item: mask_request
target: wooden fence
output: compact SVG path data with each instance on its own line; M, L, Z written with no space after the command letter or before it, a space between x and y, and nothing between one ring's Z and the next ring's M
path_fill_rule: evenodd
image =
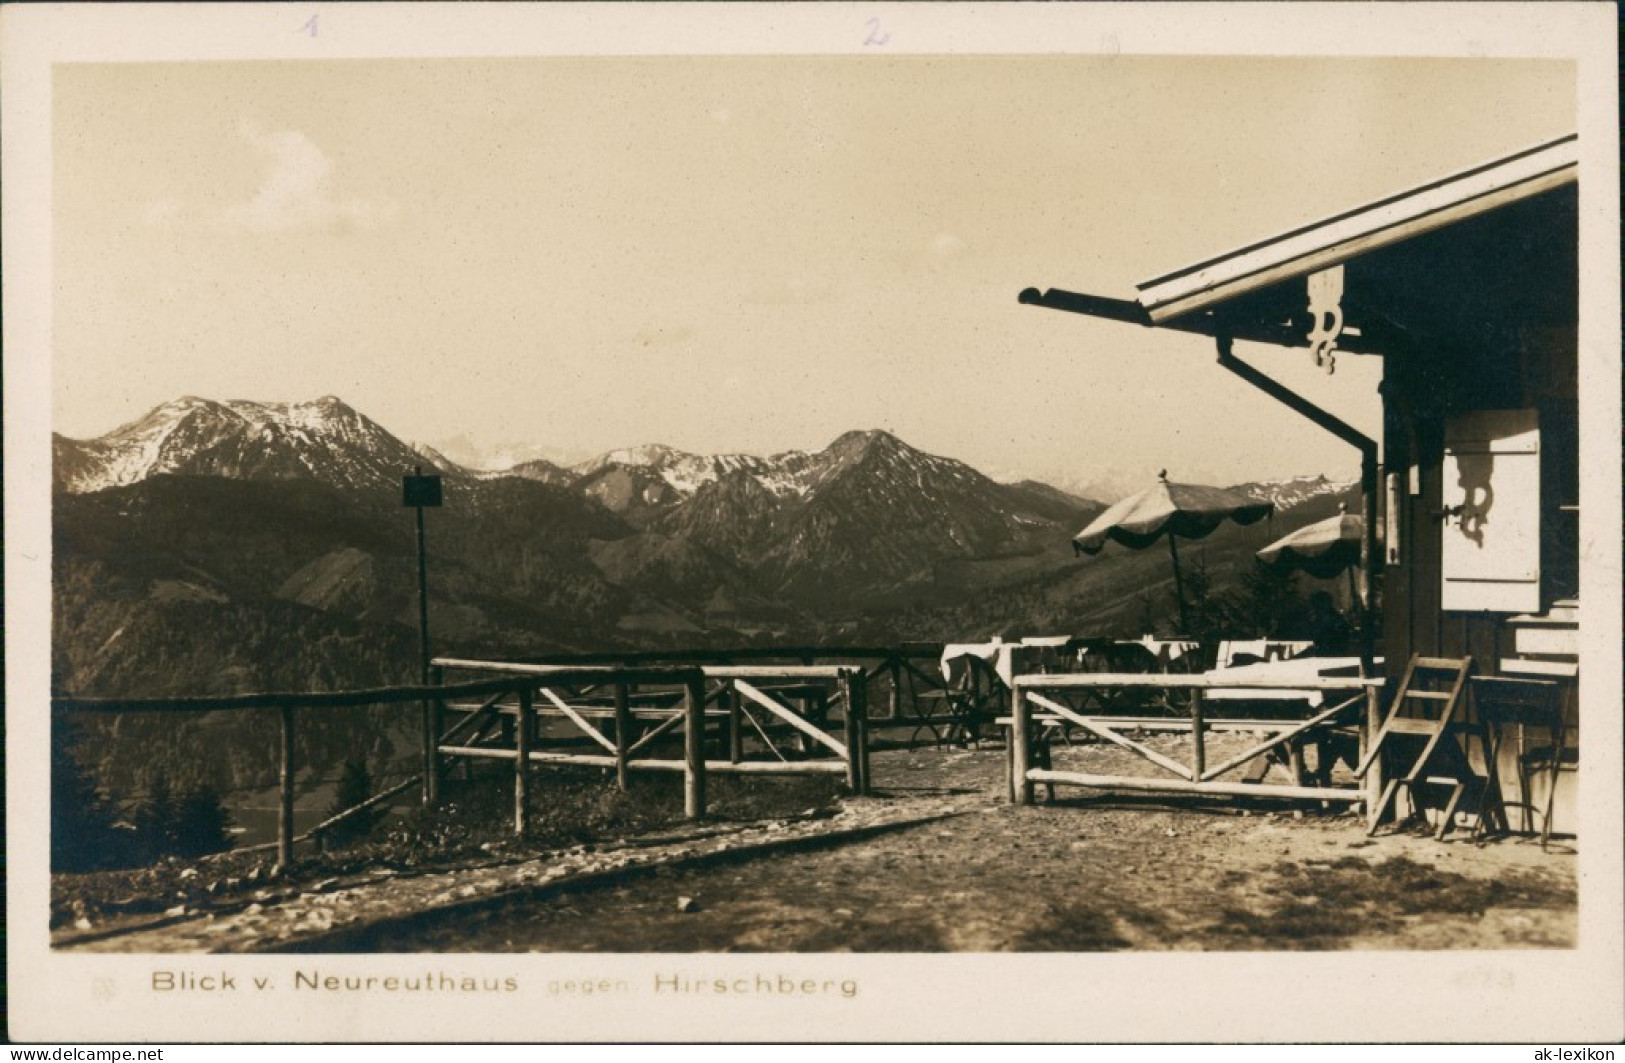
M475 703L441 699L439 704L463 717L444 731L436 720L426 733L438 734L434 756L612 767L623 790L633 771L681 771L685 778L685 813L695 819L705 815L705 780L708 774L839 774L856 794L868 790L867 696L861 670L835 665L727 665L628 668L615 665L560 665L436 658L432 675L442 681L448 671L492 672L529 679L532 686ZM683 758L657 756L659 740L681 728L685 739ZM829 715L838 707L844 733L839 739L827 729ZM546 737L539 721L554 719L563 733ZM800 744L795 760L784 754L784 734ZM723 747L721 755L708 757L707 746ZM543 738L551 736L553 749L540 749ZM516 795L516 816L522 815L522 802ZM747 750L772 757L748 757ZM711 723L721 735L713 742Z
M278 833L274 846L280 864L291 863L295 844L315 839L367 809L418 786L425 805L438 801L446 757L509 759L515 764L515 830L526 829L530 766L555 762L613 768L623 789L635 770L681 772L685 778L685 814L704 817L706 774L838 774L854 793L868 792L870 726L917 726L925 691L941 690L941 679L921 664L940 657L940 644L912 644L894 647L789 647L595 654L516 662L473 661L445 658L435 660L431 685L300 693L276 692L165 698L52 698L53 711L88 714L271 711L278 713ZM295 831L296 729L301 711L415 703L421 710L420 773L296 835ZM567 721L586 748L540 748L538 720L550 717ZM886 713L872 722L868 709L870 685L886 679ZM653 756L662 738L682 733L684 744L681 758ZM715 723L726 751L707 758L708 726ZM444 680L448 669L486 673L486 677L452 683ZM785 733L801 745L791 758L782 747ZM833 712L841 719L838 736L826 725ZM449 711L463 716L448 729L443 724Z
M400 704L423 704L425 721L432 717L431 707L441 698L456 696L475 697L497 695L521 688L527 680L501 677L449 686L405 686L336 692L270 693L149 699L53 697L53 712L93 714L145 713L186 714L226 711L277 711L280 721L278 748L278 840L274 843L280 865L291 864L295 842L313 839L372 806L422 783L424 773L329 819L296 838L294 830L295 737L298 711Z
M711 668L731 666L790 664L801 666L846 666L860 673L871 704L878 710L869 717L870 728L902 728L919 726L919 720L932 717L941 707L929 697L939 693L945 683L938 667L944 648L942 643L912 642L890 646L840 645L793 646L644 651L621 651L528 657L521 658L518 663L574 667L597 666L633 667L690 664ZM875 687L884 681L884 702L874 696Z
M1032 804L1034 783L1065 784L1096 788L1364 802L1369 811L1381 789L1380 771L1368 772L1364 789L1303 784L1300 752L1302 739L1361 709L1359 738L1362 754L1379 720L1381 679L1352 677L1245 679L1208 674L1081 673L1077 674L1026 674L1015 676L1010 719L1009 766L1010 799L1019 804ZM1038 726L1076 727L1132 752L1161 770L1161 777L1099 775L1051 769L1045 749L1038 747ZM1208 719L1202 691L1216 689L1246 691L1297 690L1349 695L1306 719ZM1149 688L1188 692L1188 718L1146 717L1081 708L1064 703L1066 693L1082 694L1097 706L1105 704L1109 692ZM1222 776L1260 758L1278 755L1285 751L1295 779L1293 785L1223 780ZM1188 732L1192 738L1190 764L1182 764L1125 734L1149 730ZM1264 733L1264 740L1212 767L1207 764L1207 736L1213 731Z
M295 843L314 839L365 810L418 785L424 804L437 803L447 758L507 760L514 764L514 831L527 830L531 770L535 765L570 764L612 769L623 790L634 771L680 772L684 778L684 814L698 820L706 813L706 780L710 774L840 775L854 794L870 791L870 729L876 726L923 726L944 703L939 644L896 647L810 647L583 655L540 663L436 658L430 684L322 693L271 693L151 699L56 697L53 711L90 714L273 711L279 714L277 859L291 864ZM1382 785L1380 769L1368 773L1364 790L1320 785L1227 781L1220 777L1261 757L1297 756L1303 740L1363 710L1362 748L1378 719L1381 680L1341 677L1242 680L1207 674L1063 673L1016 675L1010 693L1009 789L1012 802L1031 804L1035 784L1364 802L1371 810ZM420 774L296 835L294 830L295 738L299 712L407 703L421 706ZM1074 727L1133 752L1163 771L1163 777L1095 775L1051 768L1041 729ZM1209 719L1202 691L1213 690L1304 690L1349 696L1304 720ZM1185 691L1189 718L1143 717L1105 711L1110 692L1141 688ZM1146 730L1178 730L1192 735L1190 764L1181 764L1129 736ZM1207 763L1207 735L1214 731L1258 731L1267 737L1215 766ZM870 686L885 679L886 713L870 719ZM475 672L480 678L448 683L448 672ZM681 734L681 756L670 756L671 741Z

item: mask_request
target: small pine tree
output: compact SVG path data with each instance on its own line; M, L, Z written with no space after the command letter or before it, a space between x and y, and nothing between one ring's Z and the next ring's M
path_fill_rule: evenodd
M145 799L138 805L135 816L136 840L143 861L150 863L174 850L176 808L167 772L160 767L151 775L147 784Z
M1150 596L1143 592L1138 596L1139 608L1136 623L1137 634L1144 635L1154 635L1158 627L1158 619L1152 605Z
M84 871L117 865L122 862L118 834L114 826L115 810L99 793L91 774L71 751L79 736L79 728L65 721L59 724L53 737L50 778L51 866L53 871Z
M232 845L226 828L230 825L230 818L215 787L205 783L188 790L177 802L175 810L172 851L182 857L191 858L228 849Z
M1279 638L1284 636L1294 617L1304 605L1297 592L1295 574L1286 566L1273 566L1256 561L1243 576L1238 611L1238 636L1250 638Z
M365 760L360 758L346 759L332 802L327 811L329 817L337 815L368 800L373 795L373 782ZM356 841L370 833L380 814L376 807L354 815L331 829L328 834L329 839L340 844Z
M1232 604L1225 595L1214 591L1214 581L1204 559L1199 557L1185 570L1183 582L1189 630L1181 633L1203 643L1214 642L1230 637L1234 619Z

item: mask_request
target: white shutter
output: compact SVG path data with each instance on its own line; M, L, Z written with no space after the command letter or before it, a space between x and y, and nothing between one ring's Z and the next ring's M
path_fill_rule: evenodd
M1450 611L1534 612L1540 610L1540 467L1538 414L1532 410L1479 411L1454 417L1446 425L1443 491L1442 609Z

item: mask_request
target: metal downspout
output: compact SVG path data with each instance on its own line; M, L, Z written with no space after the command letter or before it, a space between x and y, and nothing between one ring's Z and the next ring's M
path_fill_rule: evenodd
M1379 483L1378 446L1376 441L1258 370L1234 357L1232 337L1222 334L1215 337L1218 364L1360 451L1362 500L1364 527L1360 562L1367 582L1361 613L1361 650L1362 672L1367 675L1373 674L1374 647L1372 599L1376 588L1379 562L1376 533L1377 525L1377 495Z

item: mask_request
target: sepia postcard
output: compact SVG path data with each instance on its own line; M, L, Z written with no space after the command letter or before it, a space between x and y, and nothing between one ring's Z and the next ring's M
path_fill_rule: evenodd
M1614 8L1600 4L434 4L14 5L2 9L9 1023L17 1042L1615 1042L1625 1036L1621 790L1619 236Z

